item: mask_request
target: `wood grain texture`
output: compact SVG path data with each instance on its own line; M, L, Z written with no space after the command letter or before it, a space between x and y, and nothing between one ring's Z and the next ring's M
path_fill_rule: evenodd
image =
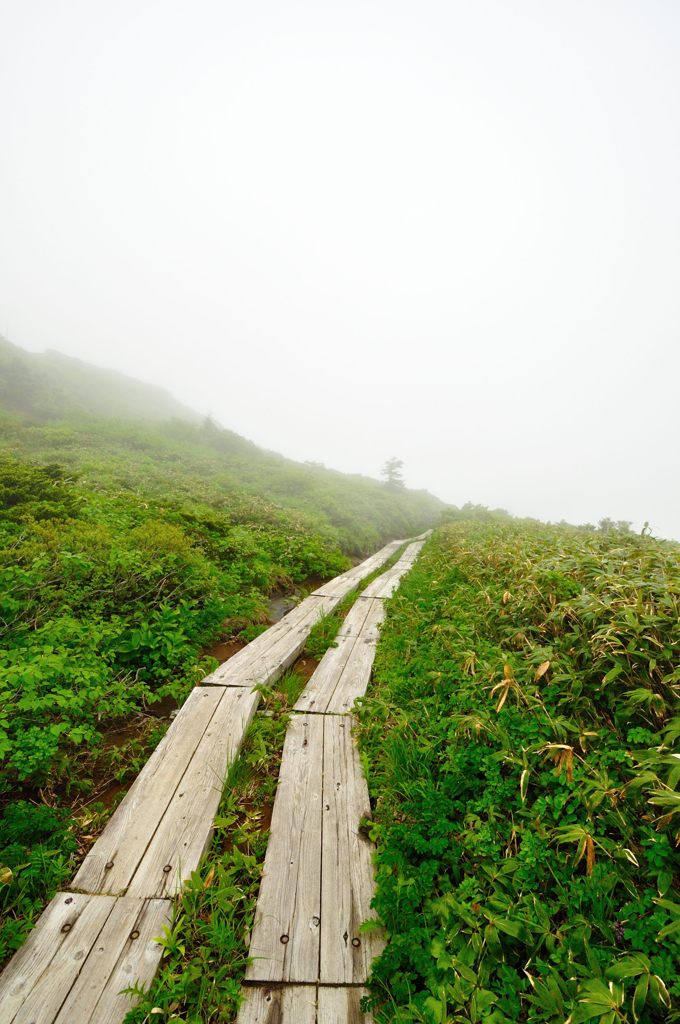
M0 1021L4 1024L35 1021L35 1024L46 1024L54 1019L83 965L86 957L113 908L115 901L112 897L95 897L88 895L59 892L49 904L25 943L6 968L0 979Z
M323 797L320 983L325 984L355 984L367 981L372 960L384 949L384 938L381 932L360 933L360 925L366 920L375 916L370 907L374 892L372 845L366 834L360 831L360 821L370 817L370 800L357 748L351 734L352 718L348 717L326 716L324 721Z
M254 657L258 657L279 640L295 626L300 624L314 609L318 609L323 603L316 597L307 599L292 609L288 613L235 654L226 662L218 667L207 679L214 677L219 678L229 666L247 666Z
M156 897L174 895L180 891L183 883L197 867L212 835L212 824L220 802L227 772L236 757L260 699L258 694L239 688L219 689L220 700L189 765L174 793L162 819L141 859L128 888L128 895L140 897Z
M358 636L362 629L372 602L360 595L355 601L347 614L337 632L336 636Z
M294 609L277 624L231 658L203 680L203 685L238 686L251 687L256 683L270 684L275 681L299 655L313 626L325 614L331 611L339 601L337 597L321 596L307 598L301 605Z
M138 1000L122 993L122 989L138 984L146 987L153 978L162 954L162 946L155 940L163 934L163 927L171 922L172 904L166 900L141 900L122 896L117 900L80 973L55 1019L56 1024L119 1024Z
M221 700L222 691L198 688L192 692L163 738L84 861L74 879L73 887L88 892L106 894L121 894L125 892L181 781Z
M355 636L337 637L336 646L328 649L306 686L295 705L294 710L301 712L312 712L321 713L325 712L340 681L343 673L357 640Z
M338 631L337 636L358 636L371 637L377 641L379 633L379 628L384 618L385 612L384 603L377 599L366 598L362 595L355 602Z
M370 679L380 625L385 613L383 601L377 599L369 601L364 600L363 604L368 607L359 635L337 635L336 645L327 651L295 705L295 711L328 714L345 714L350 711L356 699L364 695Z
M367 598L384 598L388 587L397 588L399 580L397 575L399 563L396 563L390 570L378 577L369 584L362 593L362 597ZM389 590L388 596L393 591Z
M245 987L244 1000L238 1015L237 1024L317 1024L317 995L315 986L286 985L278 988L257 985Z
M367 993L363 987L348 987L342 988L319 986L317 997L317 1024L371 1024L372 1016L368 1014L363 1014L360 1007L361 998Z
M5 1024L119 1024L135 1002L131 997L119 995L121 989L137 981L150 983L162 953L162 947L153 941L171 917L170 901L153 901L61 892L52 900L25 944L13 959L0 979L0 1020Z
M347 714L351 709L356 699L364 695L370 680L376 647L375 641L369 637L365 638L362 636L357 638L338 682L324 710L327 714L342 715Z
M353 567L345 573L323 585L313 592L315 596L327 595L342 598L353 591L361 581L381 567L403 545L404 541L394 541L389 543L361 563Z
M408 545L401 557L390 569L375 580L364 590L362 596L383 599L391 597L398 587L403 577L413 566L425 541L418 541Z
M313 715L294 715L287 730L262 879L251 940L250 955L253 960L246 972L247 981L317 982L319 968L322 768L323 758L323 719Z
M361 1013L360 1002L366 991L363 987L337 987L288 985L273 987L256 985L246 987L242 1006L237 1019L237 1024L371 1024L372 1016Z

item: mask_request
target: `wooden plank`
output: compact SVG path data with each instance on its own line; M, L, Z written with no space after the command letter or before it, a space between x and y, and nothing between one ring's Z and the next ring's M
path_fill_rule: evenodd
M288 985L276 988L258 985L246 987L244 1000L238 1015L237 1024L317 1024L316 1001L317 1003L316 986Z
M386 583L390 582L397 579L397 572L399 563L397 563L385 573L378 577L370 583L362 593L362 597L367 598L377 598L383 596L382 592Z
M316 982L318 976L320 923L321 815L323 740L323 719L313 715L294 715L287 731L260 891L256 910L249 955L253 959L246 972L247 981L269 981Z
M141 900L128 897L122 897L116 900L114 907L86 960L82 970L55 1020L55 1024L121 1024L127 1012L138 1002L134 997L122 994L122 990L133 985L148 986L155 973L164 948L155 939L162 935L164 926L170 922L173 904L166 900Z
M284 616L276 623L257 637L211 673L203 679L203 684L217 682L228 673L237 673L247 668L256 661L268 650L309 614L313 607L319 607L320 598L312 598L303 602Z
M373 600L359 596L354 603L351 608L338 631L337 636L358 636L361 632Z
M317 1017L318 1024L371 1024L372 1016L361 1012L360 1003L363 996L367 994L363 987L350 987L340 988L319 986L317 997L318 1002Z
M389 578L383 581L376 596L382 599L387 599L393 595L399 587L403 573L399 574L396 573Z
M196 688L190 695L167 732L82 864L74 880L74 888L93 893L120 894L125 892L221 700L221 690Z
M351 717L324 717L322 860L320 983L325 984L355 984L367 981L372 960L384 949L384 938L380 932L360 933L360 926L365 920L376 917L370 907L374 892L372 845L359 826L362 819L370 817L370 804L368 791L356 745L351 734Z
M303 649L311 629L322 616L332 610L340 598L328 597L318 597L305 601L306 607L286 629L278 631L266 646L254 647L260 638L239 652L203 680L203 685L236 686L252 687L256 683L272 684L294 662Z
M424 545L424 541L417 541L408 545L399 561L404 563L405 565L412 566L417 559Z
M371 583L363 592L362 596L383 599L389 598L395 591L404 575L410 570L417 559L424 542L420 541L409 545L394 566Z
M369 602L369 609L361 631L361 635L362 639L371 641L376 645L379 638L380 629L385 617L385 606L383 601L377 600L373 600Z
M357 641L356 636L343 636L337 638L337 646L329 648L324 655L294 707L295 711L321 713L325 712L345 669L348 660Z
M256 683L272 683L293 663L302 651L311 628L323 615L328 613L365 578L386 562L404 541L394 541L347 572L323 585L276 624L203 679L203 685L238 686L250 687ZM377 579L370 587L377 584Z
M324 710L327 714L340 715L347 714L351 709L356 699L365 694L370 678L375 652L375 641L370 638L361 637L356 640L340 678Z
M128 889L128 895L142 897L174 895L180 891L183 883L197 867L212 835L212 824L219 805L228 768L236 757L260 699L258 694L239 688L226 688L219 691L221 699L187 769L173 795L162 820L141 860Z
M244 1000L237 1019L237 1024L372 1024L371 1014L362 1014L360 1007L361 998L368 993L364 987L336 987L287 985L275 987L249 985L245 989Z
M52 1024L58 1012L84 965L90 951L115 905L115 898L109 897L59 892L50 903L26 942L10 962L0 980L0 1019L3 1024Z
M358 565L353 567L345 573L323 585L313 592L314 595L330 595L344 597L357 587L361 581L374 572L390 558L402 545L405 541L392 541Z
M229 667L220 676L208 677L203 681L203 685L242 687L251 689L256 684L272 685L298 657L304 648L311 627L302 626L291 629L259 656L247 662Z

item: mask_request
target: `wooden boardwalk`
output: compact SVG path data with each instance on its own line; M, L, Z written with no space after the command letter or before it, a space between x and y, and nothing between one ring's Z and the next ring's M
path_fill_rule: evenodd
M274 682L299 655L314 624L394 554L403 542L395 541L346 573L322 587L207 678L191 694L81 866L69 891L58 893L41 916L34 930L0 977L0 1024L120 1024L135 1002L120 991L131 984L148 985L155 974L163 950L156 940L172 917L172 898L197 866L209 842L227 771L236 757L260 698L252 684ZM314 803L313 791L319 780L305 779L302 761L288 784L295 790L304 785L310 798L309 814L319 814L321 790ZM323 1011L323 1021L347 1020L340 993ZM325 722L319 718L320 731L313 726L315 749L322 757ZM308 992L286 994L287 1006L308 1005ZM262 993L264 1011L277 1010L281 996ZM320 896L305 897L306 884L300 892L300 905L318 904ZM338 842L352 844L339 825ZM347 746L338 745L339 756L350 757ZM310 866L321 861L316 849L310 857ZM308 1018L302 1013L289 1019L303 1024ZM336 819L348 815L333 804ZM279 1020L271 1015L248 1018L254 1020ZM364 903L357 904L355 915L363 913ZM287 746L301 741L295 733ZM291 951L301 949L296 936ZM339 771L329 762L328 772ZM304 818L297 828L304 833Z
M360 925L372 917L370 906L374 891L371 844L360 823L370 815L369 797L352 731L353 721L350 711L355 700L367 691L386 597L391 596L417 557L424 541L413 542L394 566L370 584L354 604L338 634L336 646L329 649L296 704L286 736L262 880L252 932L244 998L237 1024L368 1024L359 1006L372 961L385 945L380 930L361 932Z

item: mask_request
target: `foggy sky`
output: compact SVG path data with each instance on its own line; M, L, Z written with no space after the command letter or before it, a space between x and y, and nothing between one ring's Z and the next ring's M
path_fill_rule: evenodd
M678 432L680 273L680 4L675 0L473 0L240 0L0 1L0 333L32 351L50 347L167 387L180 399L270 449L373 476L393 453L404 460L407 483L459 504L469 500L551 520L649 519L655 533L680 538Z

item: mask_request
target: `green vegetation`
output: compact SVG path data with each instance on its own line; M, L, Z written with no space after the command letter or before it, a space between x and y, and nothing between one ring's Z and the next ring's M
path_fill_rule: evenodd
M374 683L361 709L361 744L376 812L372 831L378 847L376 908L389 934L389 945L374 967L371 999L378 1022L527 1022L626 1024L678 1021L669 1001L680 993L680 904L677 897L678 794L680 721L677 717L680 574L679 547L613 529L600 532L513 522L489 515L454 521L438 532L393 601L379 644Z
M99 368L52 350L41 353L28 353L0 336L0 406L39 422L76 415L90 415L137 420L168 420L172 417L198 422L200 417L163 390L113 371Z
M44 421L65 403L15 355L9 371L0 358L5 450L0 456L0 727L2 842L0 853L0 963L20 945L42 905L73 875L76 863L168 725L152 716L160 700L182 703L190 689L215 663L201 653L219 638L239 635L248 640L266 626L269 593L313 578L334 576L349 564L340 547L357 552L423 524L436 513L437 499L408 493L393 500L379 484L291 463L207 422L200 427L178 421L156 425L71 417L58 423ZM132 726L121 742L115 735L131 721Z
M91 838L106 809L97 802L109 783L115 782L120 796L168 725L153 718L154 707L163 699L180 704L194 684L216 664L200 653L222 635L252 634L265 627L268 592L277 585L301 582L310 576L333 576L348 564L329 534L318 533L301 517L254 498L223 499L220 507L170 494L164 504L134 494L88 489L56 465L35 466L6 457L0 460L0 751L3 764L0 804L10 816L21 806L22 829L4 846L12 828L3 829L0 882L0 961L17 949L40 906L73 874L75 856L84 851L82 836ZM31 812L54 809L49 828ZM120 743L115 734L132 721L134 727Z
M168 725L168 713L216 663L206 653L219 639L250 639L267 626L269 594L334 576L350 566L349 554L361 554L396 536L409 534L431 523L441 506L435 498L401 489L396 495L380 483L290 462L206 421L202 426L179 420L146 424L76 415L74 373L56 393L53 374L40 376L25 353L0 346L0 764L0 815L5 814L0 857L0 963L19 946L41 906L72 876L76 864ZM76 376L96 407L103 384L93 369L79 363ZM136 392L121 378L112 390L133 406Z

